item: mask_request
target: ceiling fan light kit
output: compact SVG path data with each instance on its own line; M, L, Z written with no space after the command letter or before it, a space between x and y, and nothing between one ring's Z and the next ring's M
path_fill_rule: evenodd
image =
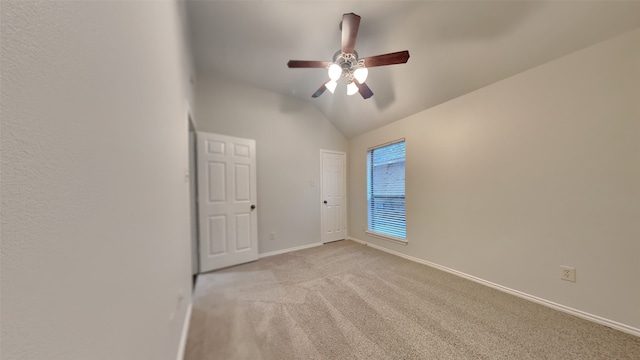
M408 50L360 59L354 48L360 21L360 16L353 13L344 14L340 26L342 33L342 47L333 55L333 62L297 60L290 60L287 64L289 68L327 68L329 79L311 96L315 98L320 96L327 89L333 94L340 78L344 77L348 79L347 90L347 95L352 95L359 92L364 99L370 98L374 94L365 82L368 76L368 67L382 66L405 63L408 61L409 54Z
M330 81L324 84L325 87L333 94L337 86L337 81L333 80Z
M339 79L342 74L342 69L339 64L334 63L329 66L328 71L329 78L334 81L340 80Z
M366 67L362 67L357 69L354 71L354 76L356 80L360 83L364 83L366 80L368 76L368 70Z
M353 95L359 91L359 89L356 84L352 81L348 83L347 88L347 95Z

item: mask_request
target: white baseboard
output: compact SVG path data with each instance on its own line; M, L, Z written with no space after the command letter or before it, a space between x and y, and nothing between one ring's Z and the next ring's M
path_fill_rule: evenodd
M177 360L183 360L186 347L187 340L193 304L191 301L188 306L183 324L179 346L177 356Z
M554 309L566 313L633 335L640 337L640 329L608 319L579 310L563 305L541 298L488 281L456 270L421 259L404 254L358 239L349 236L348 239L359 243L412 261L432 267L475 282L498 290Z
M322 245L324 244L321 242L316 242L318 243L314 243L285 249L268 252L260 254L259 253L259 258L263 258L267 257L286 253L305 249Z

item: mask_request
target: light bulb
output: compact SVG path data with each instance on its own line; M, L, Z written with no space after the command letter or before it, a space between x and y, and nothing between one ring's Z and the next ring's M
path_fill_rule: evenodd
M355 70L354 75L355 79L361 84L365 82L367 78L368 74L368 69L363 67Z
M342 74L342 69L338 64L332 63L328 69L328 74L330 79L336 81L339 79Z
M357 86L354 82L350 82L347 86L347 93L348 95L352 95L356 94L359 90Z
M330 82L325 83L325 87L333 94L337 86L337 82L334 80L328 81Z

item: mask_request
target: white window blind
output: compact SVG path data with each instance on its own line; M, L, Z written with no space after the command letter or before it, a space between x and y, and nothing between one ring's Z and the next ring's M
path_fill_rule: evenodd
M405 198L405 143L403 139L395 142L368 150L367 157L368 230L373 233L406 241Z

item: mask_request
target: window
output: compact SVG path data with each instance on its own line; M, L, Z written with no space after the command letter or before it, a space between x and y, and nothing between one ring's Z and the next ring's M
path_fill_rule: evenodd
M369 149L367 155L367 187L368 209L368 232L377 235L394 240L406 241L405 198L405 140L401 139L375 148Z

